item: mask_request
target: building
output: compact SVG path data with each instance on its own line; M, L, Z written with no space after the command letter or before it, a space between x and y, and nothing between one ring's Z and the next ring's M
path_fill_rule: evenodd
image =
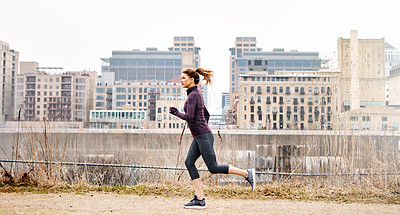
M239 75L242 74L247 74L247 70L244 68L238 68L238 65L241 59L243 59L243 56L245 52L253 52L260 51L262 50L257 48L257 42L256 37L236 37L235 41L235 45L234 47L229 49L230 53L230 74L229 78L230 82L229 87L229 92L231 97L230 99L231 105L230 103L231 108L235 98L235 93L239 91Z
M196 68L200 66L200 48L195 46L195 41L193 36L175 36L173 42L173 46L167 49L169 51L160 51L156 48L148 48L144 51L137 49L130 51L112 51L112 56L108 58L102 58L103 63L102 70L102 77L100 82L112 85L117 82L127 83L130 82L170 82L179 83L181 74L182 71L188 68ZM208 95L208 86L205 85L198 89L201 90L204 100L205 105L208 106L209 102Z
M343 113L338 113L338 120L334 120L338 125L334 126L341 129L339 130L354 130L377 131L398 131L399 127L400 117L400 110L393 107L383 106L365 106L367 107L362 107L356 110L351 111L347 111Z
M183 106L187 97L186 90L182 89L181 85L177 83L157 82L132 82L130 83L120 83L111 86L99 83L96 87L96 93L94 103L95 110L122 110L126 104L132 107L130 110L135 111L144 111L146 114L146 121L142 128L182 128L184 122L173 115L169 114L169 107L176 107L181 111L183 111ZM118 127L109 126L108 128L119 128Z
M193 53L193 57L188 54L185 55L192 57L190 59L186 60L183 61L183 63L187 62L191 62L187 65L183 64L183 68L187 67L196 68L200 66L200 56L199 52L201 49L200 47L196 47L195 45L195 41L193 36L175 36L174 39L173 43L173 47L169 48L170 51L190 51L185 53Z
M145 125L146 119L146 111L133 111L131 106L125 105L123 110L90 110L90 128L95 129L143 129Z
M319 71L322 65L325 61L320 58L318 52L300 52L297 50L292 50L287 52L282 48L276 48L269 52L264 51L254 52L247 52L242 55L244 59L238 60L238 67L250 71L267 71L272 74L275 71Z
M221 106L222 110L228 110L229 108L230 99L229 92L222 92L222 97Z
M10 49L10 45L0 40L0 66L2 75L0 87L0 105L1 109L0 116L0 124L5 124L5 121L14 119L14 108L15 98L14 94L15 88L15 80L17 73L18 75L19 54L17 51Z
M388 81L388 100L389 106L393 106L399 108L400 108L400 65L395 66L391 67L390 73Z
M385 73L386 83L385 87L386 91L386 101L390 100L389 99L388 90L389 92L389 86L388 79L389 81L390 71L393 66L395 66L400 65L400 52L396 48L389 44L390 43L385 42Z
M266 71L249 71L249 74L244 75L240 75L240 87L238 103L236 107L237 117L237 125L239 129L331 129L333 124L333 115L336 110L336 99L334 93L337 86L337 73L327 72L305 71L277 72L270 74Z
M356 30L352 30L350 39L339 38L337 42L338 52L338 66L341 71L339 97L341 99L340 104L341 113L348 110L356 110L361 107L370 106L384 106L386 101L385 90L385 44L384 39L358 39L358 33Z
M93 107L94 89L95 89L97 73L92 71L66 72L55 74L50 74L45 71L38 70L34 72L23 71L22 74L17 76L17 81L15 111L16 115L21 108L21 120L28 121L40 121L45 120L57 122L82 122L87 128L89 125L89 115L90 111Z

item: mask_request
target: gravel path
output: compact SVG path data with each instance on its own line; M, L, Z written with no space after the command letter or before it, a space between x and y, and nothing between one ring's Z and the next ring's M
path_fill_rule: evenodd
M106 214L177 214L181 215L188 214L338 214L342 215L347 214L400 214L400 205L372 204L343 204L308 201L276 200L254 200L232 199L217 199L207 198L207 208L204 210L195 210L183 209L183 205L188 199L172 197L162 197L92 193L82 194L69 193L47 194L13 193L0 193L0 214Z

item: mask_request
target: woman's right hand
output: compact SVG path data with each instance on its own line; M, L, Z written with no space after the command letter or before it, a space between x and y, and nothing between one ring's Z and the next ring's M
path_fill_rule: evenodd
M174 114L172 115L176 115L177 111L178 112L177 108L173 107L170 107L169 113Z

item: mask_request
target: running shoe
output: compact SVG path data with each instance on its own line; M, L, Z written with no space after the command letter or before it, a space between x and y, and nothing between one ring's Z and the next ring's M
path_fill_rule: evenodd
M189 209L205 209L206 207L205 199L199 200L197 199L197 195L194 195L194 199L193 199L188 203L184 204L184 208Z
M249 169L247 170L248 174L248 175L245 179L250 183L251 187L251 191L254 191L256 185L256 181L255 170L253 167L253 169Z

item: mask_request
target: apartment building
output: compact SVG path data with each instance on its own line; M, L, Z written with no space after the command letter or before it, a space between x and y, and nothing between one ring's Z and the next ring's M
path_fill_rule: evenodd
M51 121L74 122L80 122L84 123L85 127L88 127L90 110L93 109L93 105L94 91L96 83L97 72L89 71L65 72L58 74L50 74L47 72L38 70L34 72L25 72L17 76L17 80L15 114L21 109L21 119L27 121L39 121L46 120Z
M272 75L265 71L250 71L245 75L240 75L240 86L238 103L236 109L237 125L239 129L331 129L333 124L333 116L336 110L336 99L334 93L337 86L337 74L330 72L300 71L282 72L276 72Z
M17 51L10 49L9 44L0 40L0 67L1 71L0 98L0 125L5 123L5 121L14 119L14 108L15 98L14 94L15 88L15 80L17 73L18 75L19 54Z

